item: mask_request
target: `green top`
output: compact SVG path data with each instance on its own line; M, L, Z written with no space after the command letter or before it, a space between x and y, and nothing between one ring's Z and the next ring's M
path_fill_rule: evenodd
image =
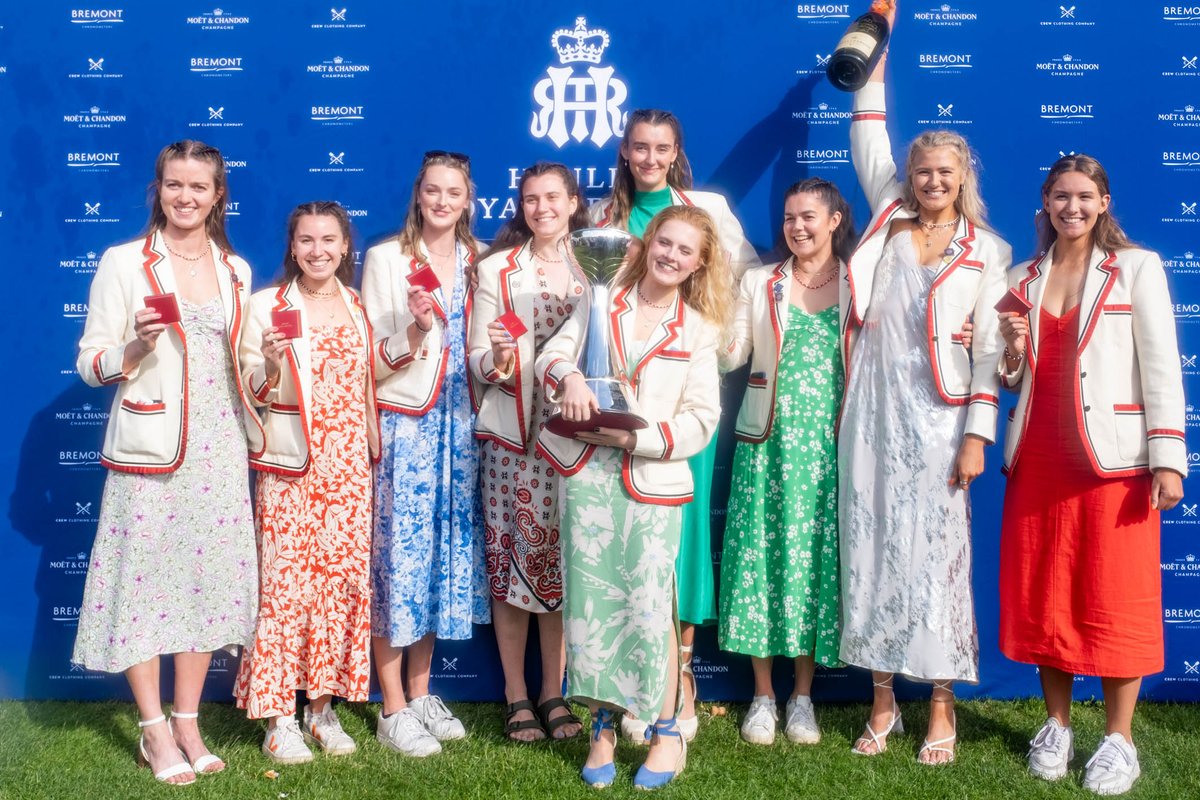
M635 191L633 203L629 216L628 227L629 232L639 237L642 236L651 219L660 211L672 205L671 187L667 186L663 189L649 192Z

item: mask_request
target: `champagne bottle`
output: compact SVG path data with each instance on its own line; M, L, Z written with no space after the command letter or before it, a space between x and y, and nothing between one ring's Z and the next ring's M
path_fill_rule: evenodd
M827 66L827 75L834 86L846 92L856 91L864 86L886 47L890 34L890 26L885 17L873 6L871 10L856 19L849 27L841 39Z

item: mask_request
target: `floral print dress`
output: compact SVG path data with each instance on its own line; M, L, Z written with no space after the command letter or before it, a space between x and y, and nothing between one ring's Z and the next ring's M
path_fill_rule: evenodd
M352 325L310 327L313 376L311 406L310 467L301 478L259 473L257 495L262 600L253 648L243 658L234 691L237 703L252 719L295 714L296 690L305 690L309 698L330 694L359 702L367 701L369 688L371 471L366 422L367 351Z
M814 656L816 663L829 667L839 666L839 577L836 422L843 391L843 371L840 357L838 307L834 306L812 315L790 304L776 384L775 414L767 440L761 443L739 442L734 455L732 485L721 567L719 641L722 649L763 658L773 656Z
M232 653L251 640L258 601L252 513L249 496L245 432L221 303L216 298L201 307L181 300L181 321L186 337L188 388L187 450L180 468L167 474L135 474L113 471L106 478L96 539L93 546L72 661L91 669L117 673L158 655L182 652L207 652L224 648Z
M479 457L466 368L464 303L465 263L460 254L458 273L452 293L444 334L449 348L445 378L437 402L421 417L387 410L381 411L381 456L376 472L376 512L372 543L372 635L388 639L393 647L406 647L432 632L440 639L470 639L473 625L492 621L485 569L478 482Z

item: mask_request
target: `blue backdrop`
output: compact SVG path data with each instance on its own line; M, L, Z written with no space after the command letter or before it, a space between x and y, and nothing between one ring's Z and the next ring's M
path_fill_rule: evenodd
M397 228L423 151L436 148L470 152L478 189L478 232L487 239L512 212L515 177L534 159L560 160L577 169L590 199L606 193L626 112L657 105L680 115L699 186L726 192L759 250L770 250L779 225L781 190L809 174L831 178L850 196L861 225L868 213L849 163L850 98L824 80L823 64L860 3L701 3L667 0L394 3L233 0L226 9L208 1L73 3L53 1L0 8L0 234L16 284L1 316L12 371L0 441L0 483L9 491L8 522L0 524L0 583L7 591L0 615L0 698L89 698L126 696L124 678L82 672L68 662L104 476L97 459L111 395L84 386L72 368L98 254L141 230L154 156L165 143L189 136L218 145L229 160L231 236L261 285L277 276L287 212L301 200L335 198L351 210L361 250ZM1200 4L905 0L891 54L891 127L897 147L928 126L963 131L977 148L993 223L1022 259L1031 254L1040 182L1059 153L1087 151L1111 170L1116 211L1132 237L1164 255L1174 296L1189 397L1200 387L1200 68ZM1191 478L1185 503L1164 516L1162 543L1167 670L1145 682L1151 698L1193 700L1200 696L1200 484ZM976 599L983 661L979 694L1004 697L1037 693L1035 669L1005 661L995 646L997 536L1003 484L993 446L988 471L973 489ZM450 698L498 699L501 683L491 629L479 629L473 642L438 645L434 688ZM747 660L718 653L711 630L702 634L695 666L702 697L745 698L751 689ZM866 676L846 671L819 673L817 699L867 697ZM206 697L228 698L235 660L216 658ZM717 469L714 560L718 560L729 471ZM554 43L574 42L577 27L587 39L589 60L564 61ZM730 386L727 413L735 413L738 390ZM1080 681L1082 695L1099 691L1096 681ZM1200 421L1189 405L1189 438Z

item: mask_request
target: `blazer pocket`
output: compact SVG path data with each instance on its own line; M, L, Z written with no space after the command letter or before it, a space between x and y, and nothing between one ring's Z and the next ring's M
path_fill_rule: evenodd
M160 400L143 400L141 401L125 398L121 400L120 406L123 411L138 415L148 415L165 414L166 410L166 404Z
M1144 406L1140 404L1114 404L1113 409L1114 431L1118 453L1122 459L1137 464L1149 462L1147 431Z

